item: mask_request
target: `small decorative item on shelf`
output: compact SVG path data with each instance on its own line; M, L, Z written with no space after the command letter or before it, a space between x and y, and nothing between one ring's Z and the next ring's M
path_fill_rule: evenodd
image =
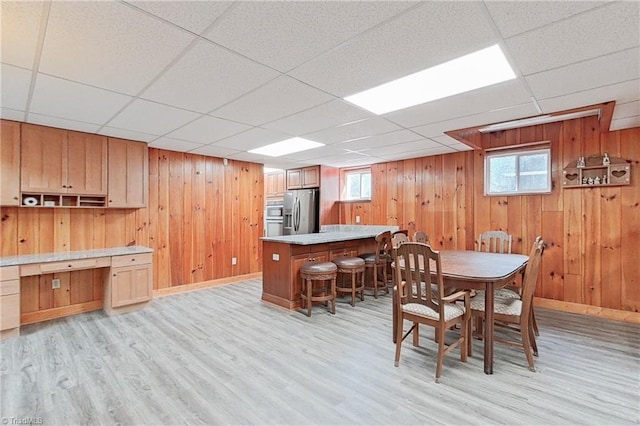
M599 176L596 176L594 179L594 184L596 185L600 185L601 181Z
M582 180L582 184L586 185L588 183L588 179L587 177L583 177Z
M587 181L587 184L592 185L593 185L594 181L593 177L589 177Z
M609 154L605 152L603 157L602 162L603 166L607 166L611 164L610 157L607 155Z
M585 166L585 160L583 156L580 156L577 161L576 166L578 168L584 168Z
M607 180L607 175L605 175L607 174L603 175L602 180L602 184L606 184L608 183Z

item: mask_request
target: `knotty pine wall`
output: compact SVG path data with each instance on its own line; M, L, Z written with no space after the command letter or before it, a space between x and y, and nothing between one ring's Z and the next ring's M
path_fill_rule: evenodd
M154 249L154 289L159 290L182 285L252 273L261 271L262 246L259 239L263 231L263 165L229 160L225 167L222 159L149 148L150 172L148 209L94 209L1 207L0 256L90 249L132 245L143 245ZM24 277L21 282L22 314L36 319L35 312L78 305L78 311L101 308L102 296L102 271L78 271L59 275L62 281L61 290L51 290L51 274L38 277ZM237 265L232 266L231 256L238 257Z
M535 237L540 234L548 244L542 260L542 275L535 293L538 297L599 307L638 312L640 308L640 135L640 128L609 132L601 130L595 117L476 136L483 148L505 146L547 140L551 142L553 187L552 194L502 197L485 197L483 192L484 153L480 150L377 164L372 167L373 193L371 203L340 203L340 222L355 225L355 216L360 215L362 224L381 224L398 225L402 229L425 230L436 247L446 249L474 249L478 233L485 230L500 229L514 235L513 252L527 253ZM562 168L579 156L599 155L605 152L631 162L631 185L615 187L562 189Z

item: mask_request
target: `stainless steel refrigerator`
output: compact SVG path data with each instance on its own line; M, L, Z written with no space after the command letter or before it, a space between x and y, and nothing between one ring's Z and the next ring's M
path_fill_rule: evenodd
M302 189L284 192L284 207L283 211L284 217L284 223L283 230L284 235L288 235L317 233L319 230L319 189Z

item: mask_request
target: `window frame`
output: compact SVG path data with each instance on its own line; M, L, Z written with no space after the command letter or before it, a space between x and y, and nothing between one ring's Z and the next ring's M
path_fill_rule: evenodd
M371 196L367 197L362 197L362 175L369 174L370 178L369 192L372 194L372 189L373 185L371 167L367 166L363 167L362 166L358 167L341 169L340 177L341 183L341 189L340 200L348 202L371 201ZM349 175L354 175L359 173L361 185L360 192L361 197L357 198L347 198L348 191L347 190L347 181Z
M515 196L541 194L548 194L552 193L552 155L550 146L536 148L506 149L494 150L486 153L484 161L484 196ZM546 153L547 157L546 165L547 177L546 187L538 190L520 190L519 185L521 176L519 171L521 157L531 155L539 154ZM516 157L515 165L516 187L515 191L499 192L490 192L490 159L498 157Z

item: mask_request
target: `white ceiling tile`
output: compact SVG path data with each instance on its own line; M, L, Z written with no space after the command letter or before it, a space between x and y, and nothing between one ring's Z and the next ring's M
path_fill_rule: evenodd
M636 101L624 103L616 103L613 115L613 119L619 119L636 116L640 115L640 100L636 100Z
M367 118L372 118L374 115L340 99L337 99L276 121L264 124L262 127L271 129L294 135L300 135L342 125L351 122Z
M277 77L278 73L255 62L208 42L199 41L177 62L173 65L140 96L144 98L204 113L208 112L227 103Z
M284 72L300 64L408 8L415 3L405 2L295 2L270 1L266 2L237 2L215 25L205 36L210 39L244 55L255 58L259 62Z
M149 142L157 138L159 136L145 133L137 132L124 129L116 128L105 126L100 129L97 133L99 134L116 138L145 142Z
M354 167L367 166L378 163L385 162L385 160L377 157L373 157L357 156L351 157L341 156L339 157L330 157L324 158L320 164L327 165L332 167L345 168L350 168Z
M448 146L458 151L463 151L472 150L473 148L467 145L462 143L457 140L446 135L434 137L432 139L437 142L443 145Z
M375 155L382 157L398 153L417 152L421 152L433 150L440 150L444 146L430 139L422 139L393 145L384 147L379 147L375 149Z
M38 124L53 127L64 129L73 130L91 133L96 133L100 126L95 124L80 122L78 121L32 113L29 114L26 122L33 124Z
M62 77L87 84L128 94L136 94L143 88L193 40L195 37L121 3L96 1L98 2L52 2L40 67L41 72Z
M3 107L20 110L25 110L27 106L27 102L31 80L32 72L21 68L14 67L9 65L0 64L0 103Z
M510 53L521 72L525 75L551 69L640 45L640 2L615 2L551 25L516 36L506 41Z
M492 111L441 121L421 126L412 127L411 130L421 135L434 139L443 135L444 132L477 126L481 126L498 122L538 115L540 114L532 102Z
M499 41L491 25L487 22L480 3L474 2L422 2L421 6L349 41L293 70L288 74L339 97L347 96L413 73L489 46Z
M420 135L405 129L400 130L387 133L340 143L333 145L344 149L357 150L374 150L378 148L396 144L425 139Z
M128 1L127 3L139 8L192 32L199 34L203 31L221 15L233 2L216 0L217 1Z
M530 75L525 77L536 99L543 99L613 84L630 80L640 76L640 48L633 48L619 52L559 68Z
M216 110L211 114L218 117L225 118L239 122L256 125L279 119L315 106L333 99L331 96L287 76L281 76L256 90Z
M299 161L302 160L307 160L325 157L330 156L334 156L341 155L347 153L343 150L339 149L334 146L325 145L320 147L315 148L290 154L283 156L284 159Z
M137 99L127 107L107 124L111 127L115 127L145 133L161 135L169 132L197 118L200 114L171 107L139 99Z
M311 140L328 144L332 144L354 139L386 133L401 130L401 127L380 117L372 118L358 121L348 124L323 130L306 135L304 137Z
M231 155L239 153L241 151L232 149L221 147L213 145L204 145L193 149L188 152L195 154L210 156L212 157L227 158Z
M629 117L618 119L612 120L610 128L611 131L640 127L640 115Z
M25 111L11 109L9 108L1 107L0 110L0 118L8 120L24 121L25 117Z
M19 66L26 68L32 68L37 49L39 30L42 18L43 6L44 2L40 1L0 1L1 22L0 28L1 40L0 58L2 63Z
M438 148L433 148L421 150L412 150L404 152L391 152L387 154L380 154L379 157L387 161L393 161L406 159L413 158L417 158L458 152L451 147L447 146L442 146Z
M492 1L487 1L483 3L488 9L493 20L496 24L502 36L506 38L524 32L552 23L559 21L580 13L586 10L594 8L606 3L602 1Z
M167 136L178 139L204 144L208 144L249 129L251 127L246 125L205 115L168 134Z
M129 102L133 99L128 96L42 74L38 74L30 106L30 111L35 113L92 123L103 124L111 118Z
M214 144L216 146L239 150L251 150L272 143L288 139L290 138L290 136L277 132L256 127L251 129L219 141Z
M595 104L615 100L619 103L623 103L632 102L640 99L640 79L636 79L627 82L606 86L585 91L547 99L539 101L539 104L544 113L548 113L566 110Z
M149 147L169 150L181 152L185 152L202 147L203 144L185 141L166 137L162 137L155 140L149 144Z
M504 109L531 102L530 95L521 82L517 79L464 93L397 111L385 114L386 118L405 127L414 127L458 117Z

